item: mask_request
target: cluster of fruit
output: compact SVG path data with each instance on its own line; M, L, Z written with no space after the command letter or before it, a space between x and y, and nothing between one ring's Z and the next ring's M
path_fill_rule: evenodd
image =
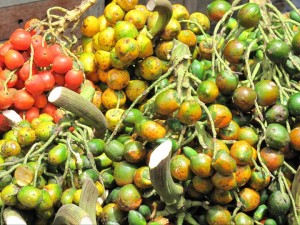
M77 48L71 50L60 42L56 35L50 36L46 29L43 36L35 29L16 30L11 36L10 41L0 46L0 53L2 86L0 102L1 110L14 109L26 119L12 127L2 127L0 172L2 205L8 205L23 211L36 213L36 223L50 223L59 206L70 204L81 205L79 201L83 183L90 178L98 189L96 209L97 220L103 224L128 224L132 225L183 224L299 224L297 199L299 194L297 166L299 166L300 136L299 120L300 112L299 58L300 36L300 17L291 1L286 1L294 10L284 15L270 2L244 3L236 0L231 3L221 0L214 1L208 5L206 14L198 12L190 13L185 6L163 0L149 1L147 6L138 4L138 0L114 0L106 6L102 15L84 17L81 26L82 37ZM47 189L49 185L57 187L56 195ZM64 87L61 94L57 92L56 86ZM107 122L107 132L102 130ZM106 122L100 115L104 113Z

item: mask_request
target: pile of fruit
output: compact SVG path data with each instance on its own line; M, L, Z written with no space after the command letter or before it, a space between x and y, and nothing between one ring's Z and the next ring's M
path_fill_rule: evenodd
M139 4L137 0L114 0L106 6L102 15L81 16L95 1L85 0L71 12L57 7L49 9L45 20L33 19L27 22L24 28L15 30L8 41L0 45L0 188L1 224L11 224L17 220L22 224L105 224L154 225L174 224L243 225L260 224L271 225L300 225L299 181L300 117L300 13L290 0L285 1L292 10L284 14L269 1L252 1L248 2L216 0L207 5L205 14L198 12L190 13L185 6L164 0L149 0L146 6ZM82 37L77 37L74 32L79 25ZM64 31L71 27L71 34L66 36Z

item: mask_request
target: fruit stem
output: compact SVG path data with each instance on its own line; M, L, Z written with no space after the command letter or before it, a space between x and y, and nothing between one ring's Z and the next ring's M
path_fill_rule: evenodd
M27 224L23 218L18 212L19 211L14 210L11 208L5 208L3 211L3 218L6 225L11 225L16 224L23 225L27 225Z
M61 107L68 111L72 112L77 116L84 119L86 122L95 128L95 137L102 137L107 129L107 123L105 118L101 111L94 105L89 101L80 95L73 91L64 87L55 87L50 93L48 97L48 101L59 107Z
M183 188L177 184L175 184L172 178L170 170L170 163L172 148L172 142L168 139L157 147L155 149L152 153L150 159L149 163L150 173L150 178L152 185L156 192L161 198L164 203L168 206L177 206L184 200L183 193Z
M150 39L151 39L155 40L156 38L163 30L167 25L170 20L172 16L173 11L172 4L167 0L149 0L146 6L149 11L157 11L159 15L155 25L148 33L150 35Z

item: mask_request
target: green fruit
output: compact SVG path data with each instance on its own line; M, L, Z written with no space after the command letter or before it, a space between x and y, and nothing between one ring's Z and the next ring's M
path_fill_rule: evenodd
M147 223L146 219L144 218L142 214L135 210L130 210L128 214L128 224L131 225L146 225Z
M267 203L268 209L270 214L275 215L282 215L286 214L289 210L291 206L291 201L287 193L284 193L278 190L276 191L274 191L270 196Z
M267 145L274 149L278 149L278 150L287 146L289 146L288 145L290 141L289 133L285 127L277 123L272 123L267 126L266 133L265 141Z
M43 195L41 190L35 187L31 186L25 186L20 189L17 195L18 201L24 206L30 209L36 208L42 201L43 199Z

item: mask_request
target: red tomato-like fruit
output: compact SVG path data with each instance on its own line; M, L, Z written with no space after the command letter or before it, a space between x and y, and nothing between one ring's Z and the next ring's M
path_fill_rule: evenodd
M34 98L34 106L37 108L44 108L46 106L48 101L47 100L47 95L46 97L45 93L41 93L43 94L35 95Z
M39 109L35 107L32 107L26 111L25 115L25 119L29 121L30 122L35 118L39 117Z
M24 88L25 86L24 81L22 79L18 78L16 83L14 87L16 90L19 90Z
M30 64L29 62L25 62L18 72L18 77L24 81L26 81L28 78L30 74ZM31 74L34 75L38 73L38 70L35 64L33 63L31 70Z
M14 31L11 35L9 40L10 40L11 43L16 50L26 50L30 48L31 42L31 34L28 32L22 29L20 30L21 29Z
M13 103L13 96L11 92L3 90L0 90L0 110L3 110L9 108Z
M8 88L13 87L14 87L18 79L17 75L13 72L7 69L0 71L0 79L7 82L6 83L6 84Z
M72 69L67 72L65 76L65 86L70 89L73 90L74 90L78 89L81 85L84 79L83 72L81 71Z
M45 107L41 109L40 113L46 113L52 117L53 118L54 118L55 112L57 109L57 107L51 103L47 102L46 106Z
M24 59L21 53L18 51L11 49L7 51L4 57L4 62L8 69L12 70L16 69L20 67L24 64Z
M44 40L42 35L34 35L32 38L31 42L33 47L33 49L37 49L39 47L43 47L41 46L47 47L47 44L45 40Z
M11 126L10 126L8 121L4 115L2 114L0 114L0 131L5 132L11 129Z
M27 110L33 106L34 102L34 97L26 90L17 90L17 91L14 96L14 107L19 110Z
M47 67L51 65L53 63L54 57L52 52L49 47L45 47L41 46L43 47L37 47L34 52L34 62L35 62L37 66L43 67Z
M11 43L9 42L11 41L8 41L4 43L0 48L0 61L3 62L4 62L4 57L8 50L14 49L13 48L13 47Z
M55 57L59 55L63 55L64 54L62 48L59 44L56 43L49 46L49 47L52 52L54 56Z
M25 81L25 87L28 92L34 96L37 95L42 94L45 90L45 85L43 79L38 75L34 75L30 77Z
M64 55L59 55L55 57L53 62L52 69L56 72L60 74L64 74L71 70L73 66L73 62L71 57Z
M52 90L55 84L55 78L50 70L47 70L40 72L39 75L42 79L44 83L45 87L45 91L49 91Z
M65 76L64 74L60 74L53 71L52 72L55 79L55 83L59 86L64 86L65 84Z

